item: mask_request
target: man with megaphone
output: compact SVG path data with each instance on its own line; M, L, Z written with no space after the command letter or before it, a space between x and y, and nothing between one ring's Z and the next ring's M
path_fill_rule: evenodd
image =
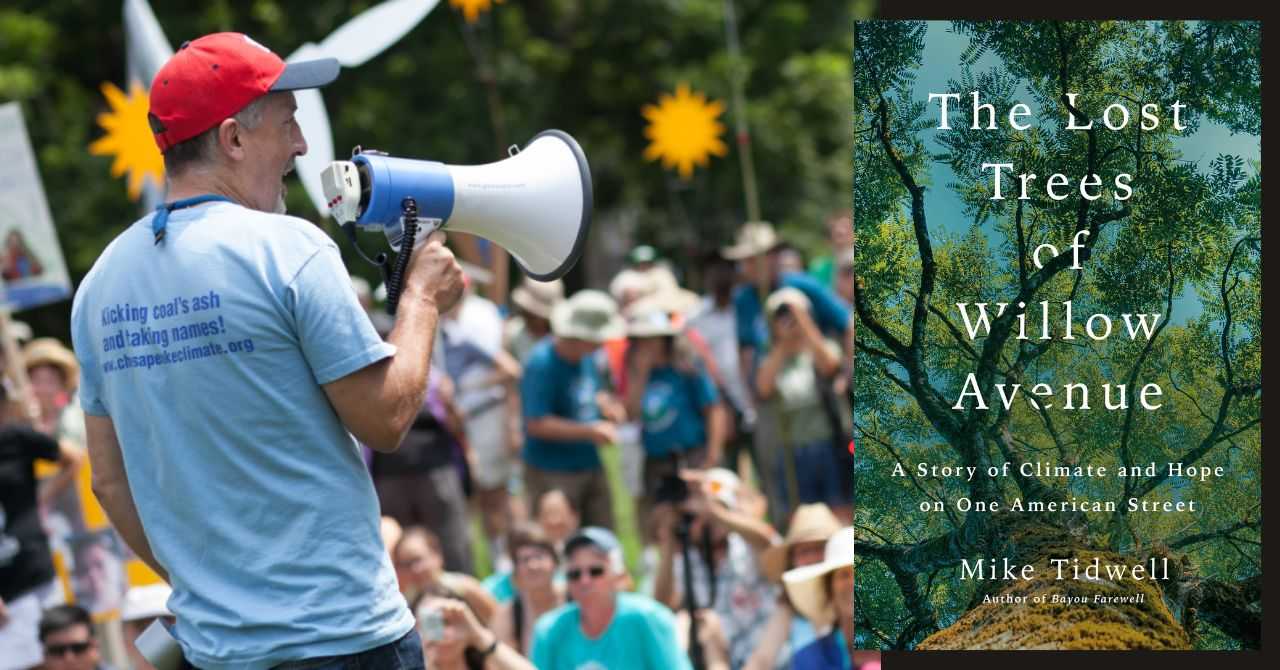
M323 86L337 78L338 64L332 59L288 64L245 35L221 32L186 43L159 71L152 85L149 118L169 176L167 202L123 231L104 251L78 289L72 313L74 343L83 372L82 392L95 493L133 551L174 586L168 605L178 619L171 632L190 665L208 670L265 668L321 657L361 667L422 668L421 645L380 537L378 502L356 440L380 451L395 451L422 404L438 317L460 297L463 274L437 233L413 253L405 271L395 328L383 343L356 299L336 246L314 223L283 215L284 177L307 147L295 118L294 90Z

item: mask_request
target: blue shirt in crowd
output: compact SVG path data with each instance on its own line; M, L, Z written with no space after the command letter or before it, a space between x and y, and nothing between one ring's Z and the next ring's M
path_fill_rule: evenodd
M841 631L837 629L824 636L816 639L801 649L793 656L791 666L792 670L854 670L845 640Z
M648 457L660 457L704 446L706 439L704 412L720 400L713 380L705 371L683 372L669 366L652 369L643 393L641 416L643 446Z
M560 357L554 349L555 338L545 338L534 345L526 360L520 386L525 430L523 453L524 461L534 467L546 470L574 472L601 468L596 445L590 442L568 442L547 440L530 436L527 430L528 421L547 416L554 416L582 423L591 423L601 419L595 396L602 387L593 359L587 357L575 364Z
M812 307L811 313L818 328L830 337L844 333L850 321L850 307L827 286L808 274L801 272L786 272L781 274L775 290L787 287L798 289L807 296ZM736 288L733 300L735 311L738 342L740 347L753 347L758 355L764 354L769 345L769 327L764 313L762 299L753 285L743 285Z
M691 670L689 659L677 645L674 616L666 607L646 596L630 593L618 593L613 620L597 639L588 639L582 631L579 604L571 603L543 615L536 624L532 641L531 662L540 670L597 670L625 668L639 670Z
M72 309L73 342L82 368L81 397L85 414L111 417L119 440L131 492L148 541L159 563L169 572L174 592L167 605L178 618L174 633L190 663L208 670L258 670L295 659L355 653L398 640L414 626L379 534L379 503L357 444L337 416L321 386L395 354L395 348L381 341L357 300L335 243L318 227L302 219L254 211L228 202L174 211L162 244L154 244L150 215L133 224L107 247L81 284Z

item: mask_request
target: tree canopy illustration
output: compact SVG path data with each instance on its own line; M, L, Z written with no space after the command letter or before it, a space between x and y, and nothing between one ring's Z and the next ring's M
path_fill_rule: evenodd
M946 91L962 94L950 106L950 131L938 132L938 107L914 86L926 46L924 22L858 22L855 32L855 210L858 271L856 397L859 456L856 485L858 549L857 620L859 645L882 648L1257 648L1261 637L1261 164L1235 155L1184 156L1177 141L1217 124L1232 132L1260 136L1260 24L1244 22L954 22L948 28L969 40ZM1173 577L1166 581L1054 581L1051 574L1026 582L960 580L961 561L996 556L1044 566L1054 557L1130 562L1168 557ZM962 498L974 501L1053 500L1114 501L1115 512L961 512L951 503ZM991 596L1078 595L1112 591L1144 594L1141 604L1078 607L994 605ZM1127 468L1126 476L987 475L1004 462ZM926 216L926 203L949 190L960 200L964 225L947 228ZM1128 499L1197 502L1196 512L1131 513ZM988 303L990 328L971 336L956 304ZM972 130L972 91L995 107L996 129ZM918 476L918 463L978 468L973 479ZM1125 333L1121 314L1159 314L1149 337ZM1167 463L1224 468L1225 476L1204 478L1170 476ZM1106 313L1117 327L1110 337L1095 340L1084 331L1087 318ZM1120 131L1102 124L1105 108L1125 104L1133 119ZM1087 386L1090 409L1068 409L1063 384ZM1067 175L1069 198L1052 198L1044 183L1055 172ZM993 199L993 170L983 163L1012 163L1002 176L1003 199ZM1003 118L1020 101L1033 110L1019 130ZM1083 198L1076 185L1087 175L1098 175L1098 199ZM983 410L971 399L956 408L968 381L987 403ZM1123 410L1103 407L1106 385L1118 406L1121 384L1129 399ZM1146 410L1137 395L1149 383L1163 391ZM1141 125L1138 111L1156 103L1161 123ZM1182 102L1182 131L1169 122L1170 106ZM1038 174L1023 199L1015 175ZM1082 232L1078 269L1072 269L1071 241ZM937 164L947 166L956 179L936 184ZM1040 383L1055 389L1052 399L1028 395ZM1042 302L1047 304L1050 339L1041 339ZM1062 309L1069 300L1076 317L1068 334ZM921 502L946 501L942 512L921 512ZM1017 384L1022 391L1007 407L1001 396ZM1130 196L1116 187L1118 175L1129 175ZM1034 251L1045 243L1064 253L1053 255Z

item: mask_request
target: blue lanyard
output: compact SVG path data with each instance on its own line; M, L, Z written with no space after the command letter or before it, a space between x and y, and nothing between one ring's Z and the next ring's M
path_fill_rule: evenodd
M156 208L156 212L152 222L152 228L154 236L154 244L158 245L164 239L169 216L174 210L187 208L210 202L222 201L229 202L235 202L226 196L213 194L206 194L160 205Z

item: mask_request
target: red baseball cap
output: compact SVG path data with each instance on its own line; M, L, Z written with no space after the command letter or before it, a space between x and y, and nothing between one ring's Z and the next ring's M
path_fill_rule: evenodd
M153 80L150 92L150 111L148 116L156 142L162 153L176 144L194 137L234 115L260 96L273 91L285 91L321 87L335 80L341 67L336 59L328 58L287 64L269 49L241 33L224 32L207 35L186 43L162 66Z

